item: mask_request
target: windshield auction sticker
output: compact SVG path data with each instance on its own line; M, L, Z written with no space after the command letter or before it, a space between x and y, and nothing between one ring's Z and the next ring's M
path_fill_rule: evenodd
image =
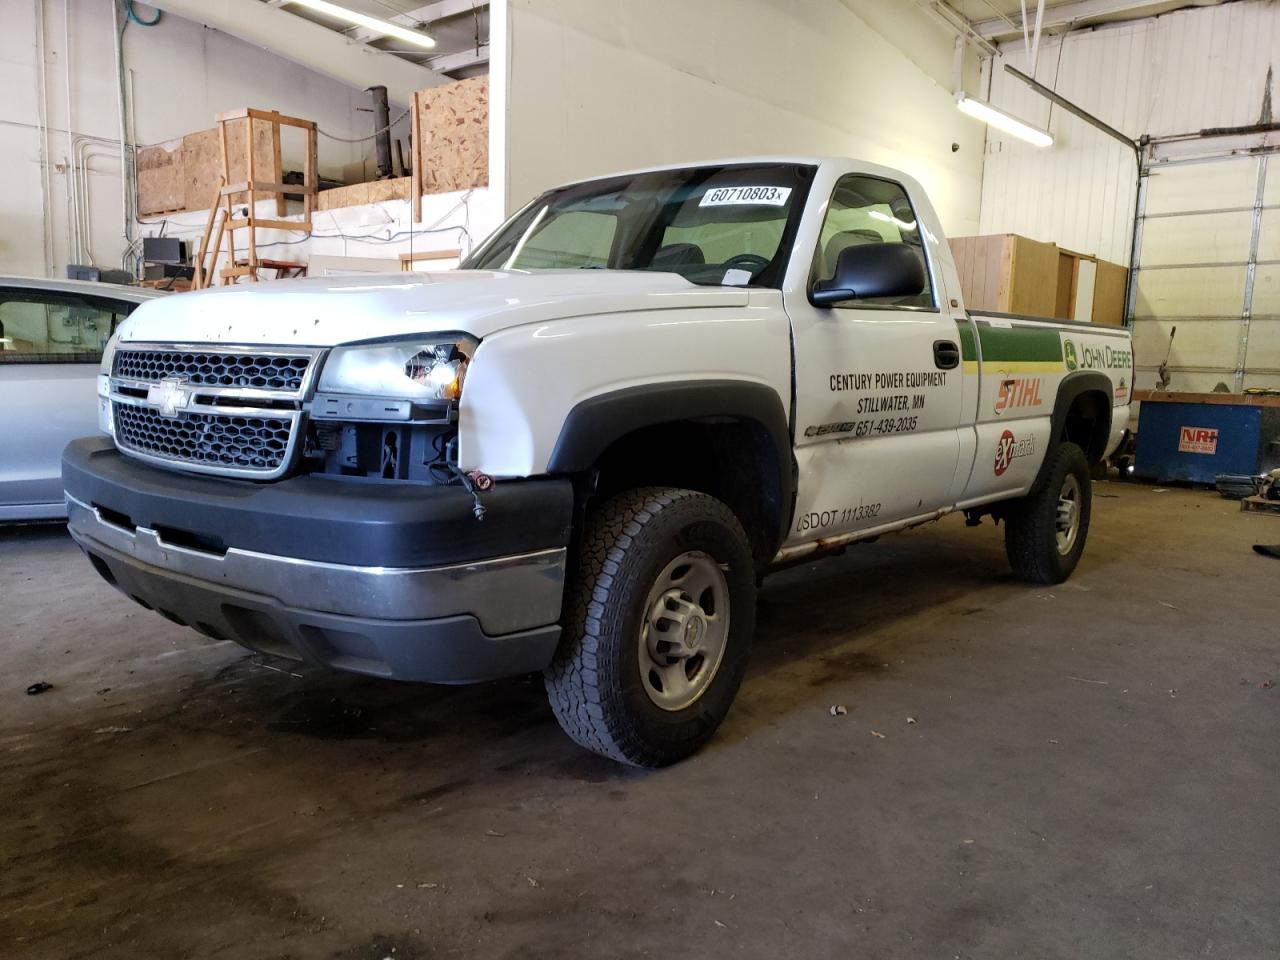
M709 189L702 196L699 203L700 207L739 205L783 206L787 201L793 188L772 186L735 186Z

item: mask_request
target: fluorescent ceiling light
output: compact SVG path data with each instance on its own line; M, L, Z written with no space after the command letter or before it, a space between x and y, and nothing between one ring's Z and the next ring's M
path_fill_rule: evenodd
M1047 147L1053 145L1055 138L1047 131L1031 125L1016 117L998 109L983 101L971 98L962 93L957 95L956 102L959 109L970 116L1039 147Z
M286 0L286 2L312 9L318 12L368 29L375 32L426 48L434 48L437 42L427 34L375 17L354 11L326 0Z

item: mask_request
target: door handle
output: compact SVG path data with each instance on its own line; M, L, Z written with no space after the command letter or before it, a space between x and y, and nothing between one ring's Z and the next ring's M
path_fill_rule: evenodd
M933 343L933 350L935 365L940 369L946 370L956 368L961 362L961 353L958 345L954 342L946 340L938 340Z

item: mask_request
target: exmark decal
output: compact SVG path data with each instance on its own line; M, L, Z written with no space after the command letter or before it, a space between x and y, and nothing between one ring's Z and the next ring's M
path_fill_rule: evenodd
M1219 432L1217 428L1210 428L1183 426L1180 431L1178 450L1183 453L1204 454L1211 455L1216 454Z
M1028 437L1018 440L1010 430L1004 430L998 441L994 461L994 476L1002 476L1008 469L1015 459L1033 455L1035 451L1034 437Z
M1102 370L1127 369L1132 366L1132 352L1127 346L1119 347L1108 344L1100 346L1081 343L1065 338L1063 344L1064 363L1068 371L1083 370Z

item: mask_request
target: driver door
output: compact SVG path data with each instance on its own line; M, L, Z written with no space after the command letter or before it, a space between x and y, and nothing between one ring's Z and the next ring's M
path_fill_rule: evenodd
M854 174L839 178L831 195L816 245L810 282L832 280L841 250L862 244L906 244L920 257L924 270L924 288L903 297L846 300L832 306L814 306L805 293L787 300L795 338L796 395L795 443L799 470L798 500L788 545L890 525L909 518L925 517L953 506L951 492L959 460L963 378L958 327L939 284L932 244L939 242L923 227L903 185L877 176Z

